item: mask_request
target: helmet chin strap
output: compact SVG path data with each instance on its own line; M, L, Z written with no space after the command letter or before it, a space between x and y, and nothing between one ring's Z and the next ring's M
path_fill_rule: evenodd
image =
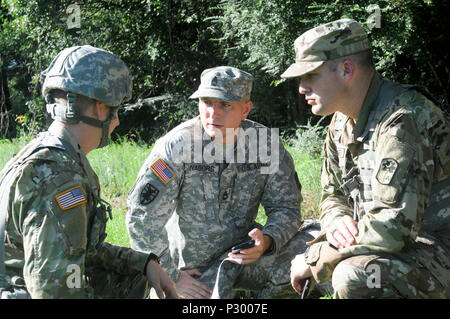
M107 146L109 143L109 129L111 121L115 118L118 108L110 108L110 112L106 120L104 121L82 115L75 111L75 117L81 121L89 125L101 128L102 130L102 134L99 145L98 144L97 148L101 148ZM72 99L68 96L76 96L72 93L70 91L67 95L69 107L75 99Z
M97 148L101 148L107 146L109 143L109 129L111 121L115 118L118 108L111 108L110 112L106 120L104 121L89 117L79 114L73 106L75 99L75 94L69 92L67 95L68 105L63 105L56 103L50 98L46 97L47 104L46 108L48 113L50 113L52 118L69 124L76 124L80 121L92 126L98 127L102 129L102 134L99 145L98 144Z
M101 128L102 130L102 136L99 144L96 148L101 148L106 146L109 145L109 130L111 121L115 118L119 107L115 108L110 107L110 112L106 120L104 121L82 115L77 116L79 120L89 125Z
M113 118L114 117L108 116L108 117L105 121L101 121L97 119L89 117L83 115L79 115L78 118L81 121L89 125L101 128L102 130L102 136L99 144L96 148L101 148L107 146L109 143L109 130L110 124ZM112 111L110 114L111 115Z

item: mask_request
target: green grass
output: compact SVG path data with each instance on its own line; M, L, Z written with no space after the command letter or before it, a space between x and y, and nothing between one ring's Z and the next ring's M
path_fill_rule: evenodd
M92 151L87 156L93 168L99 177L102 189L102 195L103 199L110 203L113 208L112 213L113 219L108 222L106 230L107 235L106 241L125 246L129 246L129 238L126 227L125 218L127 207L126 201L128 192L133 186L139 171L145 160L150 153L152 146L142 144L138 144L130 140L123 139L116 143L112 143L106 147Z
M123 139L104 148L90 152L88 158L93 168L99 177L102 191L102 198L111 204L113 208L112 212L113 218L107 225L107 241L129 247L129 238L126 228L125 217L127 209L127 195L134 183L140 169L151 150L152 146ZM297 137L289 142L290 146L286 144L286 148L292 155L302 188L303 203L301 207L303 217L317 217L317 209L320 198L320 175L321 161L320 152L323 135L316 127L306 126L298 131ZM23 137L12 141L0 140L0 167L4 166L8 160L24 146L31 138ZM267 219L263 207L260 205L256 222L264 225Z
M303 218L313 217L318 218L318 207L320 200L321 189L320 178L320 173L323 159L314 157L295 146L291 147L287 146L288 151L291 153L294 159L295 167L300 182L302 186L302 194L303 200L301 208Z
M20 137L22 138L13 139L12 141L5 139L0 139L0 166L2 169L4 165L28 143L31 139L31 137Z

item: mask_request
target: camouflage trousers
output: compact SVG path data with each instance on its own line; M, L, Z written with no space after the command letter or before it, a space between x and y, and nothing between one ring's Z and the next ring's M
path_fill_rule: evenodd
M378 255L367 255L355 256L342 260L333 271L332 284L334 291L334 298L442 298L450 298L450 290L449 286L450 274L449 249L444 245L419 238L414 247L400 256Z
M225 254L208 267L199 270L203 275L197 279L212 289L215 286L217 278L217 287L218 293L221 299L229 299L238 297L240 291L247 291L246 296L259 299L280 298L298 298L300 297L293 289L290 282L290 272L291 262L297 254L303 253L306 248L306 242L310 241L314 238L313 233L320 231L320 224L317 222L299 232L284 246L280 250L278 254L263 255L257 262L246 265L241 265L226 261L221 265L222 261L226 258L228 253ZM220 273L218 270L221 264Z

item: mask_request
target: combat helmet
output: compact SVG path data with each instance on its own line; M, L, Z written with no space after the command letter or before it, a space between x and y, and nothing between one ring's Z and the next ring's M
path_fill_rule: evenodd
M94 126L102 128L102 138L98 147L106 146L109 141L108 137L109 125L121 104L131 98L132 92L132 77L127 67L123 61L111 52L87 45L65 48L54 58L50 65L41 75L43 81L42 94L47 104L46 109L54 119L71 124L75 124L81 121ZM82 115L73 105L77 94L82 95L100 102L113 109L108 118L104 121ZM58 89L67 92L67 105L58 104L52 99L49 92L54 89Z

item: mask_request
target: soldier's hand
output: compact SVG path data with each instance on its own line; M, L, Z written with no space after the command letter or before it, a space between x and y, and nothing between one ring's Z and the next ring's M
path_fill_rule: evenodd
M147 265L146 269L146 273L147 279L149 283L155 290L157 294L159 299L174 299L178 298L176 289L175 288L175 284L168 276L157 262L153 260L150 260Z
M181 271L180 276L176 284L176 289L178 294L181 298L190 299L210 299L212 292L210 288L194 278L194 276L201 276L201 273L196 269L191 269L189 270Z
M311 270L309 266L306 262L303 254L298 254L291 262L291 267L290 272L291 284L294 289L297 293L301 295L303 290L306 279L312 276Z
M327 232L326 237L328 242L337 248L343 248L348 247L354 244L356 240L356 237L358 234L357 222L351 217L346 215L337 221L330 231Z
M239 254L229 253L229 257L233 257L233 258L242 260L241 264L248 264L256 262L272 244L272 238L263 234L261 230L256 228L251 231L247 234L256 241L254 247L249 248L245 249L241 249Z

